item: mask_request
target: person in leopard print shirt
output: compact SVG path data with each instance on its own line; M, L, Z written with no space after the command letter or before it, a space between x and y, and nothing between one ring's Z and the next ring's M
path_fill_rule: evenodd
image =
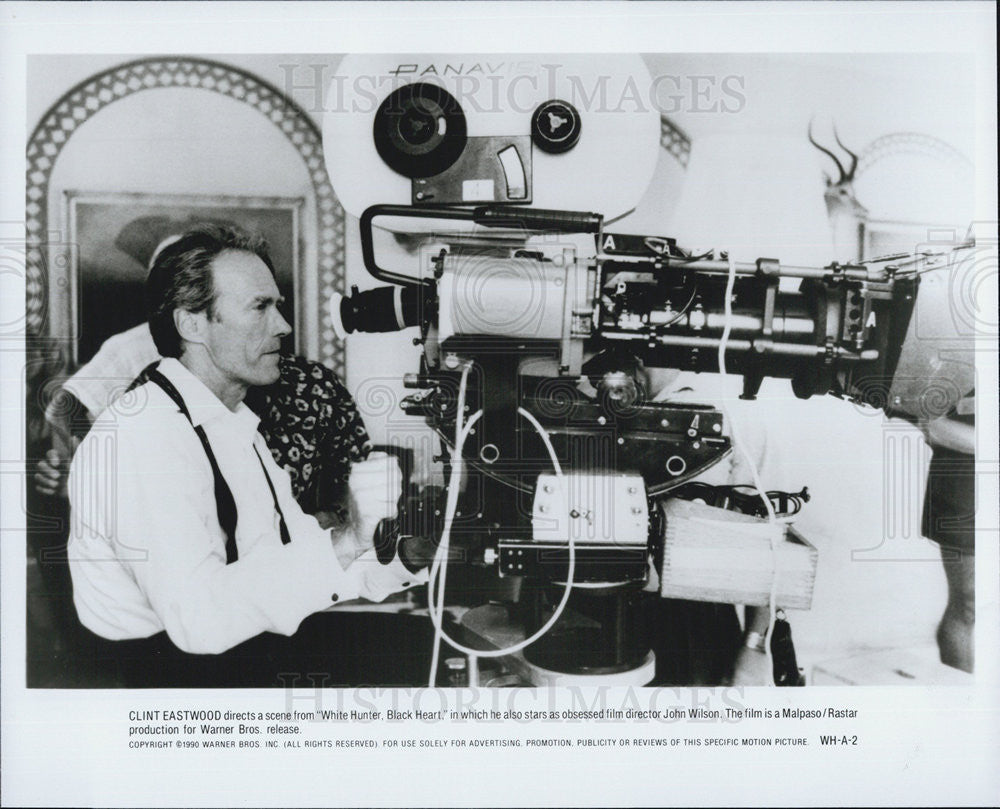
M370 446L368 434L352 397L333 371L321 364L296 355L281 355L279 380L271 386L250 389L245 402L261 419L258 429L265 439L275 461L290 473L293 496L306 513L313 514L324 528L347 521L347 512L344 504L351 464L364 459Z
M366 458L370 445L369 436L352 397L332 369L298 355L282 354L279 362L280 378L271 386L249 389L245 402L261 419L258 429L263 436L275 460L290 476L293 496L305 512L314 515L325 529L343 523L348 518L344 501L351 464ZM43 495L64 497L65 469L76 443L87 433L93 420L123 392L143 384L160 359L146 323L108 339L91 362L63 384L53 411L47 416L55 432L65 434L59 448L52 449L39 464L35 478L36 489ZM135 378L124 390L123 380Z

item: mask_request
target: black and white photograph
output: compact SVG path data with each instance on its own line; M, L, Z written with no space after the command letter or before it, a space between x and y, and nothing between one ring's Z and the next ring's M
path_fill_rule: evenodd
M997 711L997 265L995 49L961 33L996 21L991 6L956 2L956 26L935 26L948 4L790 5L808 16L757 46L742 25L744 10L778 14L783 4L492 4L535 30L524 42L468 35L488 24L490 4L373 4L398 16L380 40L378 14L351 4L307 5L336 36L265 39L266 21L212 47L223 4L180 4L171 13L206 24L187 39L154 32L129 49L122 21L93 47L17 46L24 129L2 149L25 194L4 194L3 269L24 305L3 318L3 687L5 773L20 804L278 805L691 804L994 802ZM143 772L201 773L229 755L249 787L269 774L349 771L344 794L268 786L224 797L185 783L175 795L126 791ZM75 714L96 766L70 765L62 777L84 793L29 785L44 772L34 750L50 732L68 742L57 713ZM484 789L370 784L374 773L456 767L480 778L500 764L527 769L527 782ZM634 35L612 49L593 35L602 10L669 32L672 14L691 39ZM623 784L637 768L717 780L703 792ZM541 37L555 7L582 14L592 38ZM750 795L720 775L778 780L802 764L818 791L775 782ZM460 36L418 36L463 6L475 12ZM261 4L303 31L311 26L296 4ZM529 783L564 766L593 770L542 788ZM16 42L18 19L6 12L1 36ZM101 4L51 4L51 21L63 13ZM920 791L947 770L959 784ZM136 767L116 786L109 769Z

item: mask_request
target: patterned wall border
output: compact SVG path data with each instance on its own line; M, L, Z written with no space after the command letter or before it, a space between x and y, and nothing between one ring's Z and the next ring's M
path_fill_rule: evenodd
M691 139L685 132L665 115L661 115L661 132L660 141L661 147L677 160L683 168L687 169L689 161L691 148Z
M876 163L885 157L902 153L922 155L932 158L951 167L956 174L971 173L974 167L972 161L949 143L930 135L916 132L895 132L878 137L866 147L860 156L856 176L859 177Z
M48 232L48 196L51 174L59 155L75 130L100 110L118 100L148 89L185 87L208 90L250 105L281 130L299 153L307 167L315 194L317 223L319 289L318 310L320 359L343 378L344 374L344 353L340 341L336 341L326 306L322 304L334 290L344 287L345 257L345 217L325 170L320 130L300 106L265 81L245 71L219 62L197 58L180 57L176 58L147 58L129 62L92 76L69 90L47 111L29 139L27 149L26 222L26 323L28 340L45 338L48 302L46 292L46 258L54 235Z

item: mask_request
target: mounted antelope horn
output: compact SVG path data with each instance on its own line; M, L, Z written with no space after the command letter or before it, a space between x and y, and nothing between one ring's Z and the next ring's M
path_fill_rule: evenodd
M833 130L836 141L843 151L845 151L852 159L852 163L850 168L843 179L849 182L853 181L859 160L858 156L844 145L840 139L835 126Z
M830 157L836 165L839 171L839 176L837 184L850 179L842 164L833 152L819 144L812 136L812 121L810 121L808 128L808 139L812 145Z

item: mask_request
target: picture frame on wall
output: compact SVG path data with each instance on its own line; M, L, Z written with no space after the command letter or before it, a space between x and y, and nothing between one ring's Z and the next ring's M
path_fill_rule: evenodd
M283 347L286 351L302 353L304 301L303 297L302 218L305 198L216 195L182 195L74 190L65 192L65 215L71 244L69 284L54 291L53 306L62 307L72 335L70 361L75 367L88 361L106 339L146 320L144 285L151 259L162 240L203 223L233 226L262 236L267 242L276 273L278 288L285 300L280 309L294 330Z

